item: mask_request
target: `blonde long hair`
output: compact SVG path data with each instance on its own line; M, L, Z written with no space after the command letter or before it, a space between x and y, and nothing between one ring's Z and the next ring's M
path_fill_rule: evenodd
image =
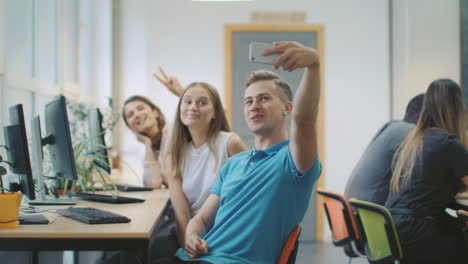
M467 126L467 113L464 105L462 92L460 88L454 81L447 79L439 79L432 82L429 86L425 95L422 111L419 118L416 126L409 134L398 149L393 159L392 165L393 173L390 183L390 187L392 191L399 191L401 187L406 186L410 181L417 159L421 158L423 138L429 129L434 128L440 129L452 134L456 135L463 144L468 147L468 140L466 132Z
M216 165L218 162L218 154L215 145L216 137L220 131L231 132L220 97L216 89L211 85L205 82L193 82L186 88L180 97L176 112L172 136L170 142L170 146L168 158L170 167L169 169L169 173L177 177L182 177L182 168L187 145L192 139L188 127L183 124L180 118L180 108L183 98L183 97L188 90L196 86L204 88L208 93L213 104L214 112L214 118L210 123L207 136L207 143L210 150L214 155L216 160Z

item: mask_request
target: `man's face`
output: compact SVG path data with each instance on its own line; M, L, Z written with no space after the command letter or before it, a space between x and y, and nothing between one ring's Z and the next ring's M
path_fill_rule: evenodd
M291 111L291 103L284 99L285 95L281 94L284 93L270 80L265 81L258 81L251 84L246 90L244 96L244 116L250 130L255 134L267 134L277 129L282 129L282 125L284 124L287 117Z

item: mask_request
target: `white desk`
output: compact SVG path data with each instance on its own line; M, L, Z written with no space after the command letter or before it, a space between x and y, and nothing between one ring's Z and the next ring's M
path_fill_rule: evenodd
M90 225L71 219L63 217L53 213L43 213L52 223L48 225L22 225L17 229L0 229L0 250L31 250L35 251L42 250L108 250L141 251L148 257L147 251L150 239L154 234L156 225L167 202L169 195L168 190L155 190L150 192L122 192L118 195L147 199L142 203L120 204L112 204L102 203L80 200L75 207L92 207L124 215L131 219L131 223L121 224L110 224ZM46 209L55 209L64 207L50 206L37 206L37 208Z

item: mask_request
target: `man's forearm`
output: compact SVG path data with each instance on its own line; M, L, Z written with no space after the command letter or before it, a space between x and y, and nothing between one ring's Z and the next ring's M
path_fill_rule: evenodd
M192 236L196 236L201 238L214 226L215 216L219 207L219 199L220 199L218 195L212 193L207 199L200 210L198 212L190 221L187 226L186 235L186 239Z
M200 237L204 237L202 236L207 232L207 228L205 223L201 217L198 217L196 216L190 220L187 226L186 233L188 235L196 235Z
M169 183L169 188L170 198L173 205L176 218L176 222L178 231L178 239L180 244L182 245L186 242L184 241L185 235L185 231L190 220L191 216L190 210L187 199L185 195L182 190L182 184L180 180L174 179L172 178Z
M315 65L305 68L305 70L299 88L296 93L294 100L294 104L292 117L295 121L299 123L310 124L310 123L315 124L317 117L319 108L320 92L320 74L319 65Z

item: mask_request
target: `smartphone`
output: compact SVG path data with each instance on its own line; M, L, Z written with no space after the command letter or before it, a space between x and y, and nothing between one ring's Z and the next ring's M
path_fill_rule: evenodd
M252 62L267 64L268 64L272 65L280 55L281 54L273 54L266 56L262 55L263 51L272 47L273 47L273 44L271 43L255 42L251 42L250 44L249 55L249 60Z

